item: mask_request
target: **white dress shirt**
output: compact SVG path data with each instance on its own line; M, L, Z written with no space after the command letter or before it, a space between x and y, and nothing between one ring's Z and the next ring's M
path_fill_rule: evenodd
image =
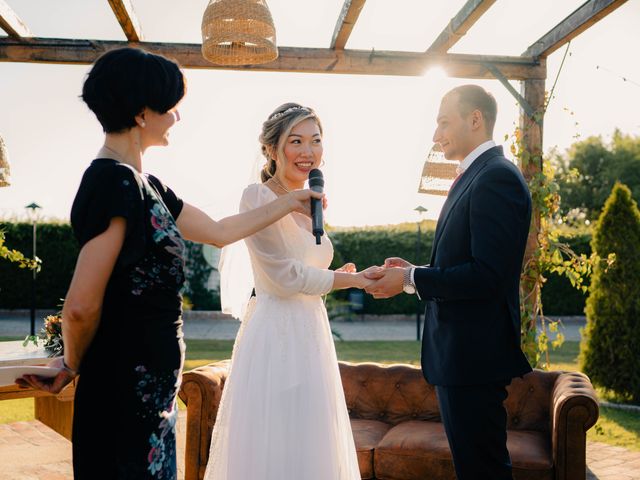
M467 170L476 159L482 154L491 148L497 146L493 140L488 140L477 147L464 158L456 168L456 173L460 174Z

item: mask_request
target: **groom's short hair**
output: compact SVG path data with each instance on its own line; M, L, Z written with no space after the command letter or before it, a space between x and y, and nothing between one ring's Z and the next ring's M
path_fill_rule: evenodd
M475 110L479 110L484 118L487 133L492 137L497 115L497 104L493 95L480 86L472 84L469 84L456 87L447 93L445 96L456 94L458 95L458 104L461 115L466 116Z

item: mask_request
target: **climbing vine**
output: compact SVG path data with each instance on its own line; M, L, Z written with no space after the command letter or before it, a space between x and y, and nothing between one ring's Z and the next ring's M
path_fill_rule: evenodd
M545 317L541 296L542 287L546 281L545 274L554 272L567 278L576 289L586 292L587 288L586 281L592 273L594 265L601 260L594 252L589 256L583 254L577 255L569 245L559 240L559 235L553 224L557 221L560 202L559 186L555 179L555 169L550 162L539 154L533 154L527 149L524 141L525 133L520 127L513 133L512 153L518 160L523 171L529 172L528 184L532 199L532 220L531 229L537 230L537 234L534 238L530 237L530 242L535 240L535 245L529 244L522 271L520 292L521 302L521 336L522 348L533 367L549 368L549 350L560 346L565 338L558 330L558 322ZM604 261L607 267L614 261L615 256L611 255ZM551 340L549 333L556 333L555 340Z

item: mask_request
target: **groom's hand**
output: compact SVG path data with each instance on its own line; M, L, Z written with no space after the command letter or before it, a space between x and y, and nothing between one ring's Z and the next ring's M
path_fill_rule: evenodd
M385 267L381 266L371 266L362 272L367 279L374 280L378 280L384 277L386 269Z
M387 268L399 267L400 268L410 268L414 267L414 265L407 261L401 258L397 257L390 257L385 260L385 262L384 266Z
M377 281L366 288L365 291L377 299L389 298L397 295L403 291L404 272L404 268L396 267L392 267L390 268L380 268L379 270L370 272L367 276L369 278L378 277Z

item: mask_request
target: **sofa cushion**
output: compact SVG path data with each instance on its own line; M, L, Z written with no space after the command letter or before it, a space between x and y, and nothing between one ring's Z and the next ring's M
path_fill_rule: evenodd
M442 424L438 422L418 421L408 421L391 428L380 442L374 453L374 470L377 480L422 480L426 478L436 478L444 480L456 480L447 439ZM554 477L549 444L543 433L532 431L508 431L508 446L513 463L515 480L550 480Z
M507 430L507 445L512 460L514 479L519 480L550 480L555 478L554 473L550 440L547 434L538 431L516 430Z
M351 426L354 438L356 448L361 479L366 480L375 479L373 465L374 449L387 432L392 426L382 422L371 420L351 419Z
M374 470L377 479L392 480L423 480L429 478L437 478L441 480L455 480L455 475L452 464L448 442L441 423L425 421L408 421L399 424L389 430L377 446L374 455Z

